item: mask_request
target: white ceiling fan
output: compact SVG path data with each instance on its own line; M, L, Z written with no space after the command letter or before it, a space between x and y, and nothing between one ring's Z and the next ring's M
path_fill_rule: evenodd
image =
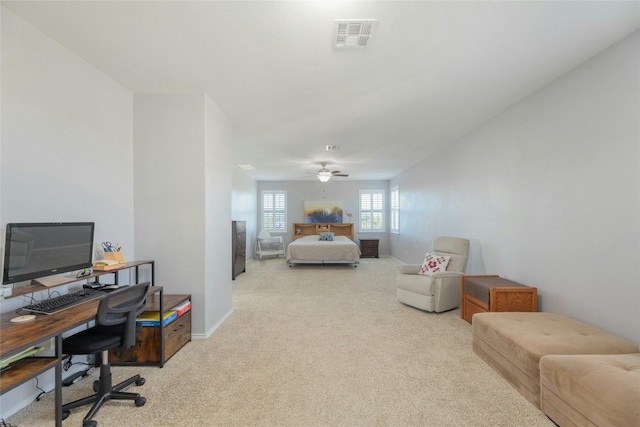
M327 182L330 178L334 176L343 177L348 177L349 175L337 170L333 171L328 170L326 167L327 163L325 162L321 162L322 169L318 170L318 171L316 175L318 179L322 182Z

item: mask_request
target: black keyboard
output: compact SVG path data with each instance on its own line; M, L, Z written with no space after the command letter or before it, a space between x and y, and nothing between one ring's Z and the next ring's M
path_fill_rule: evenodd
M23 310L36 313L47 314L53 314L66 309L106 295L106 293L98 290L90 289L83 289L52 298L23 307Z

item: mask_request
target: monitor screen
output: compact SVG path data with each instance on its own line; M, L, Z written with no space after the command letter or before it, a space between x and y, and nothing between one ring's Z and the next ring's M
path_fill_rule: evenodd
M3 284L12 283L78 270L91 267L92 263L94 228L94 222L77 222L75 223L11 223L7 224L4 252Z

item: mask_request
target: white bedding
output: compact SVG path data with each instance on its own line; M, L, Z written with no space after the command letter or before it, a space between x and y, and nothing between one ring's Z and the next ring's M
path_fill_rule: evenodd
M334 241L320 241L318 235L308 235L295 240L288 245L286 253L286 260L289 264L296 263L351 263L358 264L361 252L358 246L352 240L345 236L334 236Z

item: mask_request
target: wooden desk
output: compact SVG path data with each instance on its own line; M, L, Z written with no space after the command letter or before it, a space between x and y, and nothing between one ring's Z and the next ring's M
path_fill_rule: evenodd
M62 427L62 337L63 333L93 320L96 315L100 299L94 299L51 315L37 314L35 320L23 323L13 323L9 320L17 315L14 311L0 315L0 358L8 357L32 346L44 343L53 338L55 342L54 349L54 356L46 357L30 357L14 363L11 367L0 373L0 394L7 392L51 368L55 368L55 426ZM149 293L160 292L160 310L163 310L162 303L162 286L151 286Z
M31 346L41 344L52 338L56 339L54 349L55 353L53 357L33 357L24 359L17 364L12 364L10 368L0 373L0 393L4 393L55 366L55 426L62 426L62 356L61 352L62 344L62 334L67 331L90 321L95 318L100 300L96 299L60 312L50 315L37 314L35 320L23 323L11 323L10 319L18 315L13 312L3 314L0 318L0 328L2 332L0 343L0 357L4 358L17 353Z

